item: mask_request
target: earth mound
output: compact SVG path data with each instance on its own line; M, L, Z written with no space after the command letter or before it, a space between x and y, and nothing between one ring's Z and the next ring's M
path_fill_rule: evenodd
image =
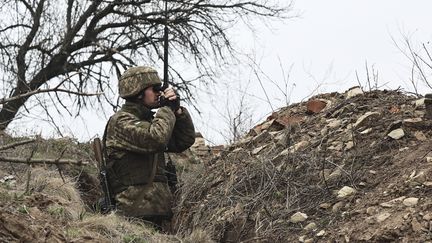
M274 113L264 122L256 126L240 141L226 147L223 151L189 173L185 172L175 219L175 227L180 235L199 229L206 232L217 242L403 242L424 242L432 240L432 170L432 130L432 121L426 118L424 100L398 91L378 91L364 92L359 88L354 88L343 94L335 93L318 95L306 102L290 105Z

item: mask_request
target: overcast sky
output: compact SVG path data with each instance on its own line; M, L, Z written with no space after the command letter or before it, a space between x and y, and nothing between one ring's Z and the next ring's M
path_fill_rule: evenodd
M355 73L357 71L363 84L366 84L365 61L379 72L378 85L388 89L401 86L407 90L413 90L409 82L411 66L409 61L396 46L392 38L403 47L403 37L407 36L417 45L432 41L432 13L432 0L329 0L325 1L311 0L297 0L294 5L295 11L301 16L281 23L274 23L271 31L259 25L253 39L248 31L238 30L234 31L237 46L252 57L259 66L263 73L259 73L262 85L258 81L254 72L244 66L229 76L221 76L221 85L215 88L214 95L202 94L199 98L200 117L194 111L194 120L197 127L213 145L225 142L223 134L227 133L226 117L227 109L234 112L241 96L245 93L245 100L252 118L252 125L263 120L265 116L286 103L284 93L290 96L290 102L295 103L308 98L312 95L324 92L343 91L358 84ZM107 118L101 115L96 116L94 111L72 120L68 118L57 118L64 121L60 126L65 135L73 135L83 141L102 134ZM29 133L41 133L46 136L51 136L56 134L52 128L39 127L33 122L22 120L11 125L12 130L25 127ZM287 92L279 91L276 86L283 87L288 84ZM425 88L421 88L421 93L430 92ZM289 79L285 78L291 69ZM229 84L230 91L226 90Z

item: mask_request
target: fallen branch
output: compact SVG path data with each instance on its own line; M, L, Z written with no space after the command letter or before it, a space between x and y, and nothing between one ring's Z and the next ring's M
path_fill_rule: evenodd
M32 143L36 141L36 139L31 139L27 140L19 141L18 142L7 144L3 146L0 147L0 151L5 150L11 148L13 148L17 146L24 145L30 143Z
M0 162L22 163L27 164L54 164L58 165L65 164L84 165L90 164L89 163L88 161L84 161L68 159L28 159L16 157L0 157Z

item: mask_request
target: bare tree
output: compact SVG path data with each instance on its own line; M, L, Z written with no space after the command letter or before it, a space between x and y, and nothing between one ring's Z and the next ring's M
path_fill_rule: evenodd
M392 37L393 42L402 54L410 60L411 64L411 75L410 80L413 90L416 95L420 95L419 88L419 84L422 83L426 88L432 89L432 80L431 82L432 74L432 53L431 42L419 44L415 42L411 39L411 35L406 34L402 34L402 41L398 40Z
M107 93L114 94L110 84L110 77L114 74L119 75L126 68L137 63L145 63L153 65L161 59L162 53L163 24L168 23L170 30L170 54L196 66L199 82L207 82L212 79L203 79L214 73L219 65L215 65L211 60L224 64L228 58L236 55L227 31L239 21L251 26L255 20L281 19L286 18L292 3L281 4L264 0L168 0L168 12L164 12L164 2L153 0L62 0L58 1L40 0L3 0L0 4L0 78L3 92L2 107L0 111L0 129L4 130L31 97L44 92L58 111L60 107L70 113L71 108L64 105L64 94L75 103L77 115L82 107L90 106L89 95L95 94L99 103L106 101L113 106L117 105ZM176 82L176 86L186 98L192 99L191 80L172 67L170 74Z

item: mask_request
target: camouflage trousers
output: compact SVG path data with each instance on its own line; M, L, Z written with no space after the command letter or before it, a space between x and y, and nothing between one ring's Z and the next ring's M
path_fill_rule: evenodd
M122 215L128 217L133 217L151 221L158 220L170 220L172 216L172 209L173 197L167 183L155 182L144 185L134 186L130 186L124 191L116 195L115 199L116 199L117 212Z

